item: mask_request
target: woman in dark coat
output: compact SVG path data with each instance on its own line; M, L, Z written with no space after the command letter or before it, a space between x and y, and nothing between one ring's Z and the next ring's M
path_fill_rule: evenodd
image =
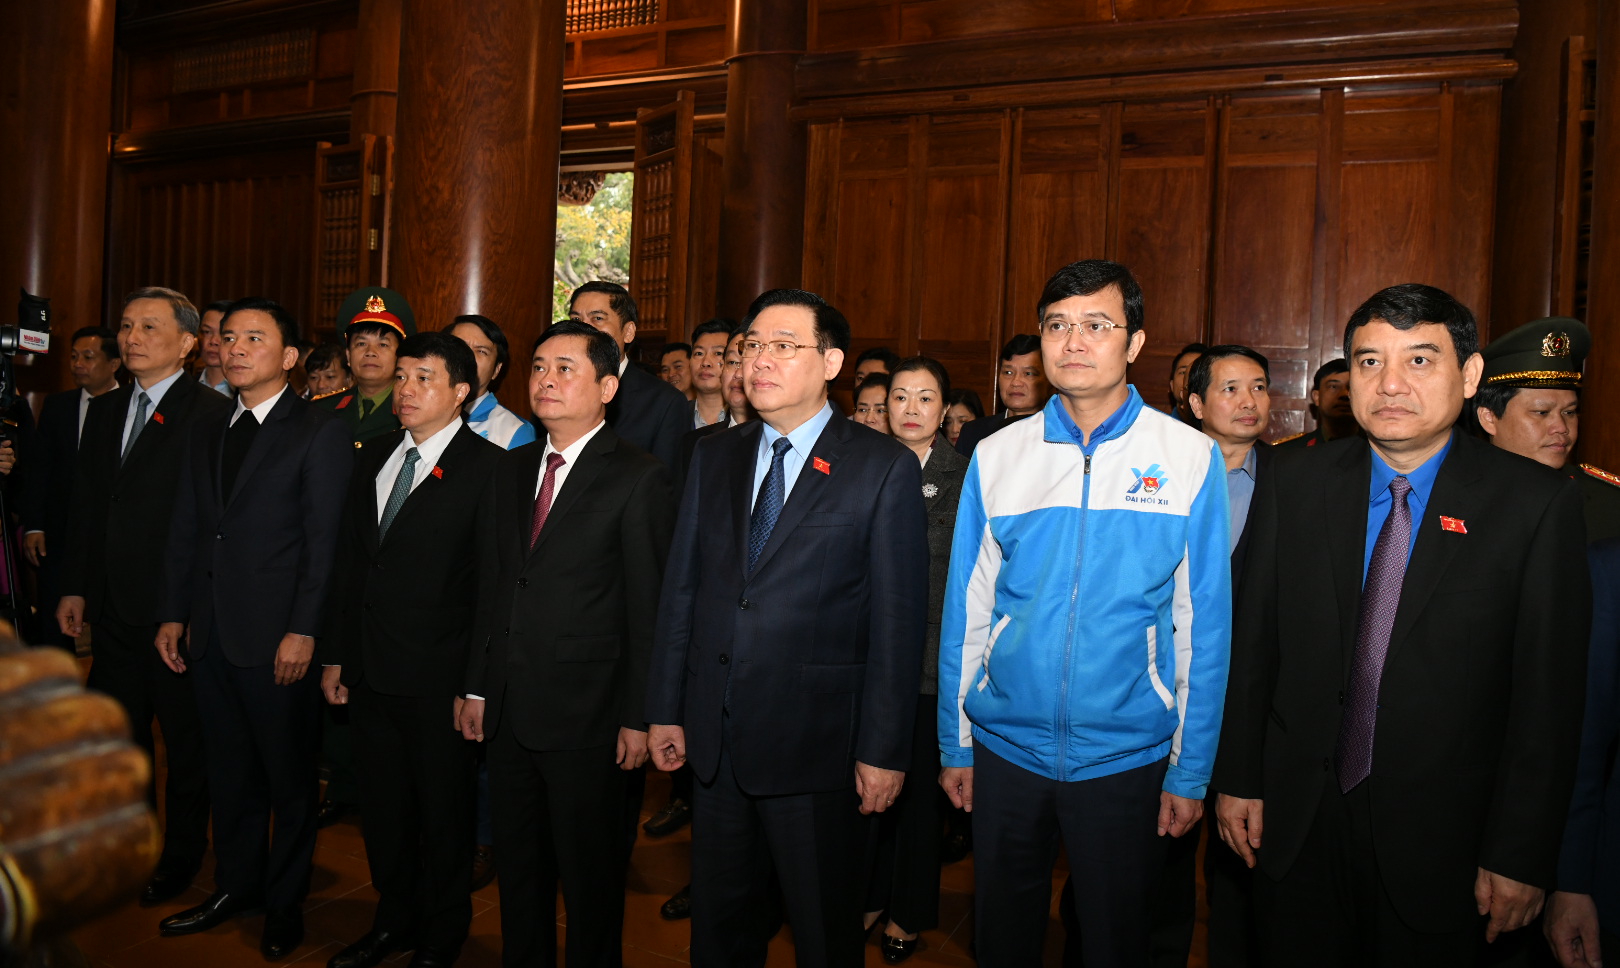
M950 390L948 373L940 363L922 356L902 361L889 376L888 414L891 434L915 452L922 463L921 499L927 509L930 570L927 634L911 761L906 783L895 806L880 816L880 836L867 897L868 926L888 914L881 950L886 964L900 964L914 952L920 932L938 926L942 819L935 781L940 768L936 726L938 649L942 609L957 507L969 461L954 450L941 434Z

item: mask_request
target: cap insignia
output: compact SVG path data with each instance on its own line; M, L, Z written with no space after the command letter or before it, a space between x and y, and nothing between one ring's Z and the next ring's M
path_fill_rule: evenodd
M377 295L373 295L368 298L365 308L366 312L371 313L386 312L386 307L382 298Z
M1571 353L1571 343L1568 333L1549 333L1543 338L1541 351L1541 355L1545 357L1569 357Z

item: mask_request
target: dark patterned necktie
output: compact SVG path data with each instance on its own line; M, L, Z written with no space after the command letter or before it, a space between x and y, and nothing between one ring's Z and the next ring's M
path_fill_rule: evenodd
M1392 501L1390 510L1376 540L1360 600L1355 649L1336 751L1337 773L1341 791L1347 793L1370 775L1381 678L1400 598L1409 549L1412 523L1407 499L1412 486L1405 476L1396 476L1389 485Z
M769 469L763 481L752 512L749 533L749 572L753 571L769 539L782 510L785 493L785 455L792 445L786 437L780 437L772 444L773 456Z
M537 544L553 501L556 471L566 462L560 453L554 452L547 457L547 467L536 500L533 513L530 547L531 551Z
M409 496L411 492L414 479L414 467L420 459L418 448L412 447L407 450L402 467L398 473L378 523L378 539L379 543L383 540L389 528Z

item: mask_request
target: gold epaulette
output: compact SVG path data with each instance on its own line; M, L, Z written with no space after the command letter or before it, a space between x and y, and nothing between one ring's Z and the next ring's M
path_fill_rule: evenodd
M1580 463L1580 468L1589 476L1620 488L1620 476L1587 463Z
M1300 432L1275 440L1271 442L1273 446L1284 444L1306 436L1308 432Z
M343 393L348 392L354 388L345 386L344 388L327 392L310 398L310 402L316 402Z

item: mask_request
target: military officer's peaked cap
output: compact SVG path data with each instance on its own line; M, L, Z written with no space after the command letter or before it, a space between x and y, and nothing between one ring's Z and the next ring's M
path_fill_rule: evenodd
M403 295L384 287L366 287L350 293L343 302L337 315L336 328L339 335L345 335L350 326L358 324L372 324L384 326L397 332L401 339L413 335L417 332L413 311Z
M1591 333L1581 321L1565 317L1549 317L1525 324L1494 340L1482 350L1484 365L1482 385L1529 388L1580 389L1585 360L1591 348Z

